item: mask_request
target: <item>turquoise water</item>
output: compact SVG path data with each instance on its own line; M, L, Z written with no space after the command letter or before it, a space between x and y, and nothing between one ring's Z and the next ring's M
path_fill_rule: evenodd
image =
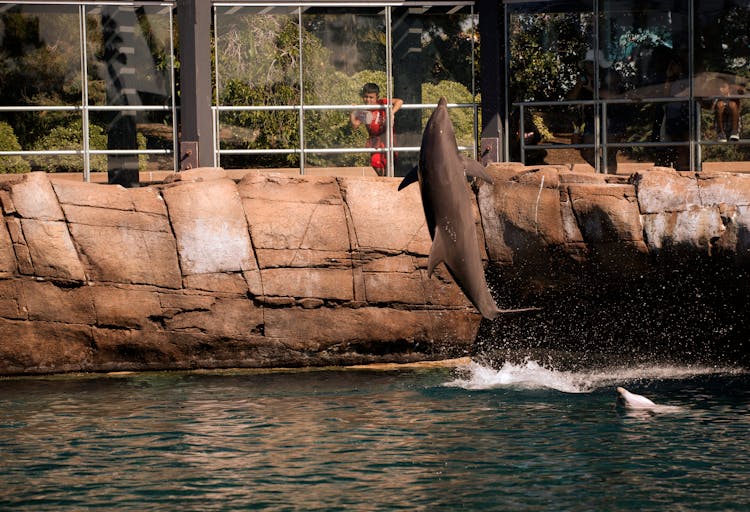
M0 510L365 510L608 510L750 510L750 375L731 369L656 367L573 374L546 370L530 363L494 369L472 364L458 369L334 370L300 372L261 372L171 373L0 380ZM617 408L614 386L624 386L671 408L661 411L634 411Z

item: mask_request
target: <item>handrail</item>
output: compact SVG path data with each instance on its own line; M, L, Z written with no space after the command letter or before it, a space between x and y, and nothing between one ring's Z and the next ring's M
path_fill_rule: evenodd
M524 112L526 108L545 107L592 106L602 105L601 113L595 116L594 143L558 144L541 144L527 145L523 136L519 137L521 161L525 164L527 150L537 150L571 148L576 149L602 149L602 159L606 167L607 148L645 147L690 147L692 155L694 146L709 145L727 144L702 139L699 129L696 134L694 140L678 141L644 141L608 142L606 128L603 132L600 124L607 127L607 106L616 104L625 105L634 105L652 103L689 103L695 107L696 119L700 119L700 104L710 99L750 99L750 95L738 95L678 97L645 97L605 98L597 100L522 101L512 103L512 106L519 108L519 134L525 133L525 117ZM750 140L742 139L731 143L735 145L745 145L750 144ZM600 159L596 157L595 166L596 173L600 171ZM699 161L695 167L700 167Z

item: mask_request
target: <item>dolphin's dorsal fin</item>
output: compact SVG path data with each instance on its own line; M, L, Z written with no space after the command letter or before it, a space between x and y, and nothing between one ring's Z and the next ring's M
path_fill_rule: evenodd
M442 262L446 261L446 245L444 241L444 235L442 229L435 229L435 237L433 241L428 260L427 271L428 269L428 278L431 277L436 266Z
M398 188L399 191L411 184L418 181L418 166L415 165L407 174L404 178L400 184Z
M493 180L485 170L481 163L469 158L461 153L460 157L462 162L463 162L465 174L468 176L472 176L483 180L491 184L493 183Z

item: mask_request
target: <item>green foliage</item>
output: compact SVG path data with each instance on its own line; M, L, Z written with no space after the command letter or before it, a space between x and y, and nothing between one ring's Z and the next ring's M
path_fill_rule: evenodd
M0 160L0 173L22 173L31 171L30 164L20 156L3 156ZM19 151L22 149L18 141L12 128L8 123L0 122L0 151Z
M588 32L591 19L576 13L517 14L511 18L510 35L511 52L510 69L511 101L539 101L563 99L567 93L575 85L579 71L577 66L578 56L585 53Z
M82 150L82 121L78 119L72 122L55 127L46 135L38 140L33 149L37 151L66 150ZM35 167L48 172L83 172L83 158L79 155L42 155L35 157ZM100 126L93 124L89 126L89 145L92 150L106 150L108 145L108 138L104 129ZM106 172L108 168L108 155L90 155L90 171L95 172ZM146 137L138 132L137 137L138 149L146 149ZM148 155L139 155L139 169L145 170L148 160Z
M449 103L470 103L474 101L470 91L462 84L457 82L445 80L436 84L426 83L422 85L422 91L423 103L431 104L435 104L439 101L440 97L446 97ZM474 113L472 108L452 108L450 111L450 118L455 130L458 144L464 146L472 146L474 143L473 135L474 119ZM422 126L426 125L427 121L432 113L432 109L424 109L422 116Z

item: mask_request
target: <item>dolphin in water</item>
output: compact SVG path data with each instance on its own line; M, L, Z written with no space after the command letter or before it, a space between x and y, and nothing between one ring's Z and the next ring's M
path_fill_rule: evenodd
M618 403L630 408L639 409L652 409L658 406L654 402L644 396L633 393L622 387L617 387L616 390L618 394Z
M636 410L659 412L679 412L683 410L682 407L656 404L648 398L644 396L633 393L622 387L617 387L616 390L618 394L617 400L618 404L623 406L626 408Z
M480 163L467 157L459 152L453 127L449 117L446 100L443 96L429 119L423 133L418 164L403 180L399 186L399 190L418 180L422 198L424 212L429 232L433 242L428 261L428 278L438 264L444 262L450 273L465 295L481 314L488 319L493 319L503 311L496 306L486 283L473 214L471 196L467 186L466 175L493 182Z

